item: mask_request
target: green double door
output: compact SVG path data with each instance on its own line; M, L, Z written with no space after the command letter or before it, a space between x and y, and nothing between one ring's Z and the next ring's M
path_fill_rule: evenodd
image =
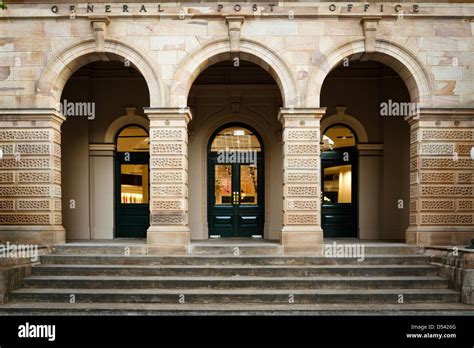
M149 226L149 217L150 213L149 204L149 152L116 152L116 186L116 229L115 238L146 238L147 230Z
M208 170L209 168L208 183L208 223L210 237L242 237L263 236L264 216L264 200L263 159L259 153L256 163L219 163L217 154L212 152L209 156Z
M321 219L325 238L357 238L357 184L357 152L352 148L340 148L334 151L322 151L322 179L323 183Z

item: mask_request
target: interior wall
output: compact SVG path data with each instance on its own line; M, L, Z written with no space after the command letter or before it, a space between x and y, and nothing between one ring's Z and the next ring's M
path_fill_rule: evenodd
M368 135L368 144L383 144L383 150L381 158L377 153L373 153L374 157L368 157L367 152L359 162L359 238L365 239L404 240L409 217L409 126L403 117L389 116L380 116L380 103L389 101L409 102L410 98L404 82L394 71L380 63L374 62L351 62L348 67L338 67L329 74L324 83L321 95L321 106L327 107L326 116L336 114L336 106L346 106L345 112L356 118L364 125ZM399 209L398 203L400 198L404 203L403 209Z

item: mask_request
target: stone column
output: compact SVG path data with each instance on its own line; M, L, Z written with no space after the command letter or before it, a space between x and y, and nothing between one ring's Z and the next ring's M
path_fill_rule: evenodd
M406 242L411 244L426 245L465 245L474 237L474 162L470 157L469 152L474 143L474 109L422 109L418 118L412 117L408 119L411 128L410 147L410 225L406 232Z
M3 154L0 160L0 241L42 244L56 244L65 243L65 230L62 224L61 201L61 125L65 118L59 113L53 109L0 109L0 146Z
M285 254L322 254L323 240L323 234L320 221L321 208L320 149L320 120L325 112L325 108L304 108L292 109L282 108L279 115L283 128L283 228L281 232L281 242Z
M186 254L190 240L190 231L188 221L188 137L187 126L192 117L189 108L144 108L150 120L150 180L151 184L150 197L150 225L147 236L148 254Z

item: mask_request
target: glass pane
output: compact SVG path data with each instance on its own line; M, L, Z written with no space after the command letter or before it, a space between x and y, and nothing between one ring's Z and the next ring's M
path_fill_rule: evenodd
M241 188L240 197L240 204L258 204L257 187L258 189L257 172L257 167L252 165L240 165L240 190Z
M324 133L323 137L323 141L322 150L332 150L343 147L351 147L356 145L356 141L354 133L348 128L343 126L336 125L330 128Z
M242 127L234 126L235 127L230 127L223 130L218 133L213 140L211 147L211 152L226 151L253 151L260 152L261 148L260 143L256 135L248 129Z
M121 167L120 183L121 191L121 204L147 204L149 201L148 186L149 188L148 169L148 165L142 164L122 164Z
M341 165L332 167L324 168L324 184L323 203L330 204L347 203L351 203L351 192L352 176L351 165Z
M149 152L149 139L148 135L146 131L140 127L136 126L131 126L122 130L119 135L117 141L117 152Z
M215 194L215 204L218 205L228 204L232 204L232 165L215 165L214 169L215 173L215 190L214 188Z

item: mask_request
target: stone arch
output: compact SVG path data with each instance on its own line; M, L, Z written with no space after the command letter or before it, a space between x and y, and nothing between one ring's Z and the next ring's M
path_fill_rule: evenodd
M182 107L186 106L189 92L195 79L208 67L219 62L232 59L229 40L224 39L222 40L214 41L204 46L198 47L186 57L177 69L171 89L170 97L171 99L170 105L173 107ZM270 49L254 41L246 39L242 39L240 43L240 52L236 54L242 59L255 63L271 74L277 83L281 92L284 106L288 107L293 106L298 106L298 89L294 79L289 68L282 58Z
M421 107L430 107L433 99L433 85L431 77L421 63L414 54L397 44L383 39L376 39L374 52L366 53L364 39L359 39L353 41L347 42L336 47L328 53L324 55L315 63L316 67L312 72L308 81L306 97L307 106L315 107L319 107L322 86L326 77L344 58L348 58L357 54L363 54L365 58L380 62L390 67L399 74L405 83L409 92L412 102L419 102Z
M39 99L39 103L38 107L51 108L57 108L64 87L71 75L81 67L91 62L103 60L107 61L111 60L122 61L126 59L141 73L147 84L150 100L150 107L156 107L163 106L166 99L166 90L159 75L156 71L146 55L125 43L114 39L105 39L104 52L97 52L94 39L87 39L78 42L66 48L52 59L44 70L39 80L36 92L40 96L45 97Z
M345 107L343 108L337 107L337 113L333 115L326 117L322 119L320 125L321 129L320 134L323 135L327 129L336 124L341 124L346 125L352 129L356 134L358 143L368 143L368 134L363 124L356 118L352 116L345 113Z
M127 114L120 117L116 119L110 124L105 133L104 139L104 143L108 143L110 144L115 143L116 136L120 130L126 126L135 124L141 126L149 132L149 120L146 118L135 114L135 108L127 108Z

